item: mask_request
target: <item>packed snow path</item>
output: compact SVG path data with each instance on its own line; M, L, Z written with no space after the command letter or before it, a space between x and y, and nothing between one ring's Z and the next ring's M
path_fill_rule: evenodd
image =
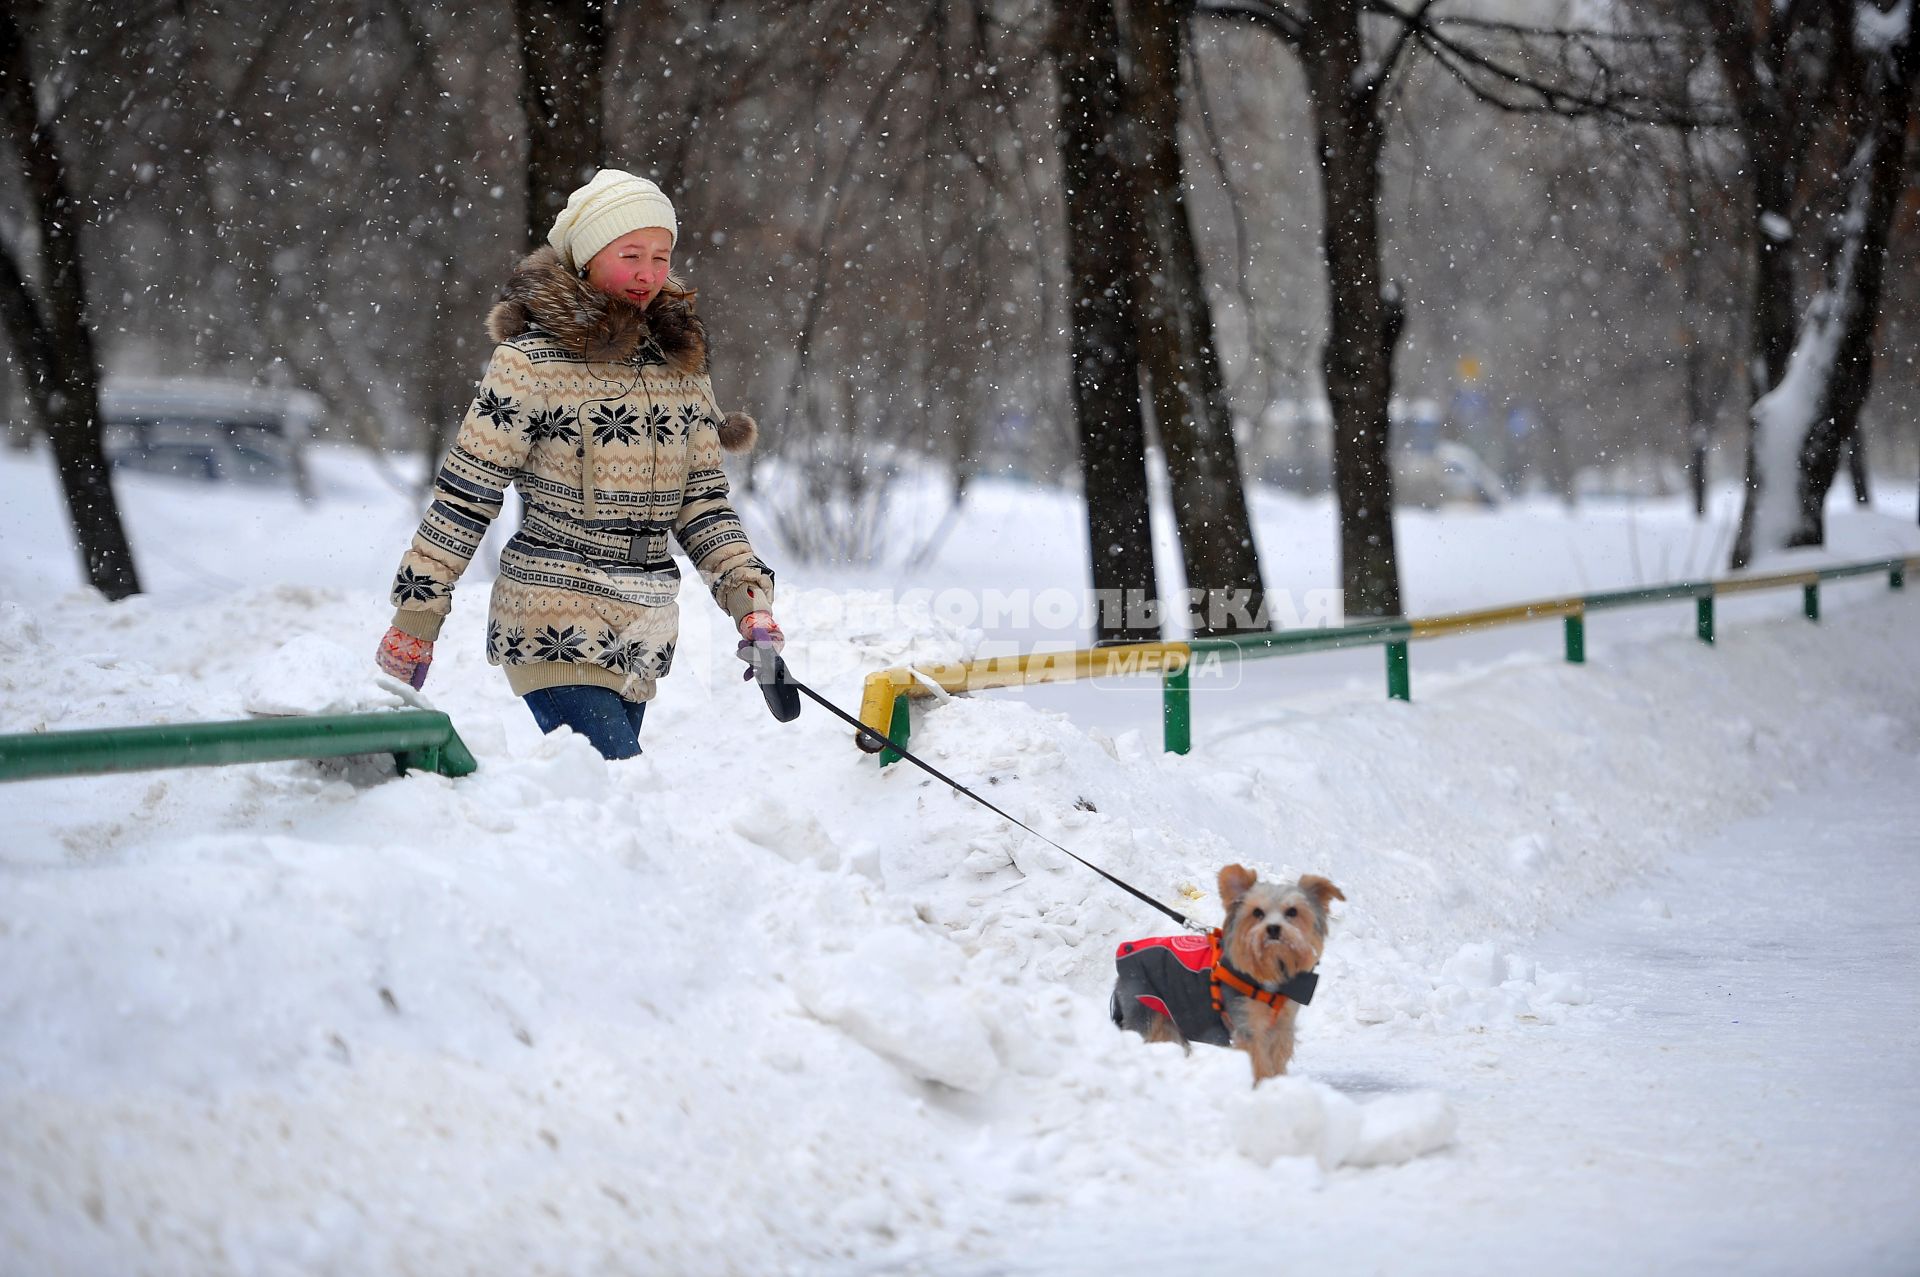
M1920 774L1908 758L1881 774L1817 793L1787 797L1767 816L1738 823L1534 946L1541 965L1583 970L1598 1015L1481 1040L1347 1037L1335 1046L1308 1040L1295 1068L1352 1094L1442 1088L1459 1114L1459 1139L1446 1153L1389 1169L1334 1171L1319 1194L1289 1202L1282 1218L1220 1212L1184 1219L1139 1214L1095 1227L1066 1219L1016 1265L1020 1272L1174 1272L1196 1254L1285 1256L1288 1271L1415 1273L1914 1273L1920 1254L1920 911Z

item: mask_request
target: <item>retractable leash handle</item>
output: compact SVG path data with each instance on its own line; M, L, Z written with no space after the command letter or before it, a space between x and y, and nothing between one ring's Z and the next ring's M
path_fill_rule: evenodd
M902 758L950 787L1056 849L1156 910L1166 915L1188 930L1204 933L1209 930L1049 838L964 785L941 772L886 735L864 723L805 684L793 679L775 654L779 678L784 686L804 695L856 729L862 741L862 747L873 746L868 752L877 752L882 747L893 750ZM798 713L798 700L796 695L794 714Z
M780 655L769 643L743 640L737 652L749 665L742 678L757 682L772 716L779 722L786 723L797 719L802 707L799 691Z

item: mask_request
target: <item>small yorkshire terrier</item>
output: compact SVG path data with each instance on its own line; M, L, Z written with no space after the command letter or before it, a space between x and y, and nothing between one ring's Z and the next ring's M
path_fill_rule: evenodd
M1115 954L1118 973L1110 1007L1116 1026L1140 1033L1148 1042L1179 1042L1189 1050L1192 1040L1241 1049L1250 1056L1255 1082L1285 1073L1294 1050L1294 1026L1299 1006L1310 1000L1327 934L1329 901L1347 897L1327 878L1307 874L1291 884L1260 883L1253 871L1235 863L1220 870L1219 887L1226 913L1222 927L1208 936L1161 937L1122 943Z

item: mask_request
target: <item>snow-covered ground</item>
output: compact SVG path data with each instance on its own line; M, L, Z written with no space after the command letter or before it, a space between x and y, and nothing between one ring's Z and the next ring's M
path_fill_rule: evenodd
M1102 685L955 700L923 715L915 746L1063 844L1202 918L1220 865L1327 874L1346 891L1291 1076L1253 1090L1238 1053L1146 1047L1106 1021L1113 944L1167 924L1063 857L903 765L882 771L817 709L783 728L738 681L717 614L690 597L684 655L647 722L644 758L610 766L574 737L543 738L480 654L484 588L467 583L426 688L482 762L467 781L298 763L11 784L0 875L0 1272L1147 1272L1201 1260L1375 1271L1911 1272L1920 1261L1914 899L1920 818L1920 594L1870 579L1828 587L1818 627L1783 593L1725 606L1716 647L1695 643L1686 608L1611 613L1591 623L1587 666L1564 666L1551 625L1417 646L1413 704L1384 701L1376 651L1250 664L1239 687L1197 693L1195 753L1160 754L1153 697ZM45 458L0 457L0 732L390 703L366 672L389 573L418 510L348 455L322 459L322 501L132 476L121 487L149 594L111 607L80 592ZM1078 638L1036 602L1079 587L1079 515L1054 494L986 484L933 564L914 573L783 570L781 611L802 676L850 707L865 673L895 661ZM1410 611L1422 613L1715 572L1733 503L1701 525L1674 503L1409 515L1399 523ZM1308 612L1335 580L1327 505L1264 495L1255 504L1268 575ZM1833 560L1920 552L1910 503L1832 512Z

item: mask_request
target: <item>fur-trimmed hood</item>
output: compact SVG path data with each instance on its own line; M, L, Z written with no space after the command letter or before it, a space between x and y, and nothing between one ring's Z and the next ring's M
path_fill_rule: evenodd
M601 291L567 268L554 248L545 245L521 260L508 278L502 299L493 306L487 318L487 333L496 344L511 341L537 328L584 361L622 363L632 360L650 338L672 370L689 376L708 373L708 346L705 326L690 301L658 296L645 310ZM718 431L722 445L728 452L745 452L757 440L757 423L744 413L725 413Z

